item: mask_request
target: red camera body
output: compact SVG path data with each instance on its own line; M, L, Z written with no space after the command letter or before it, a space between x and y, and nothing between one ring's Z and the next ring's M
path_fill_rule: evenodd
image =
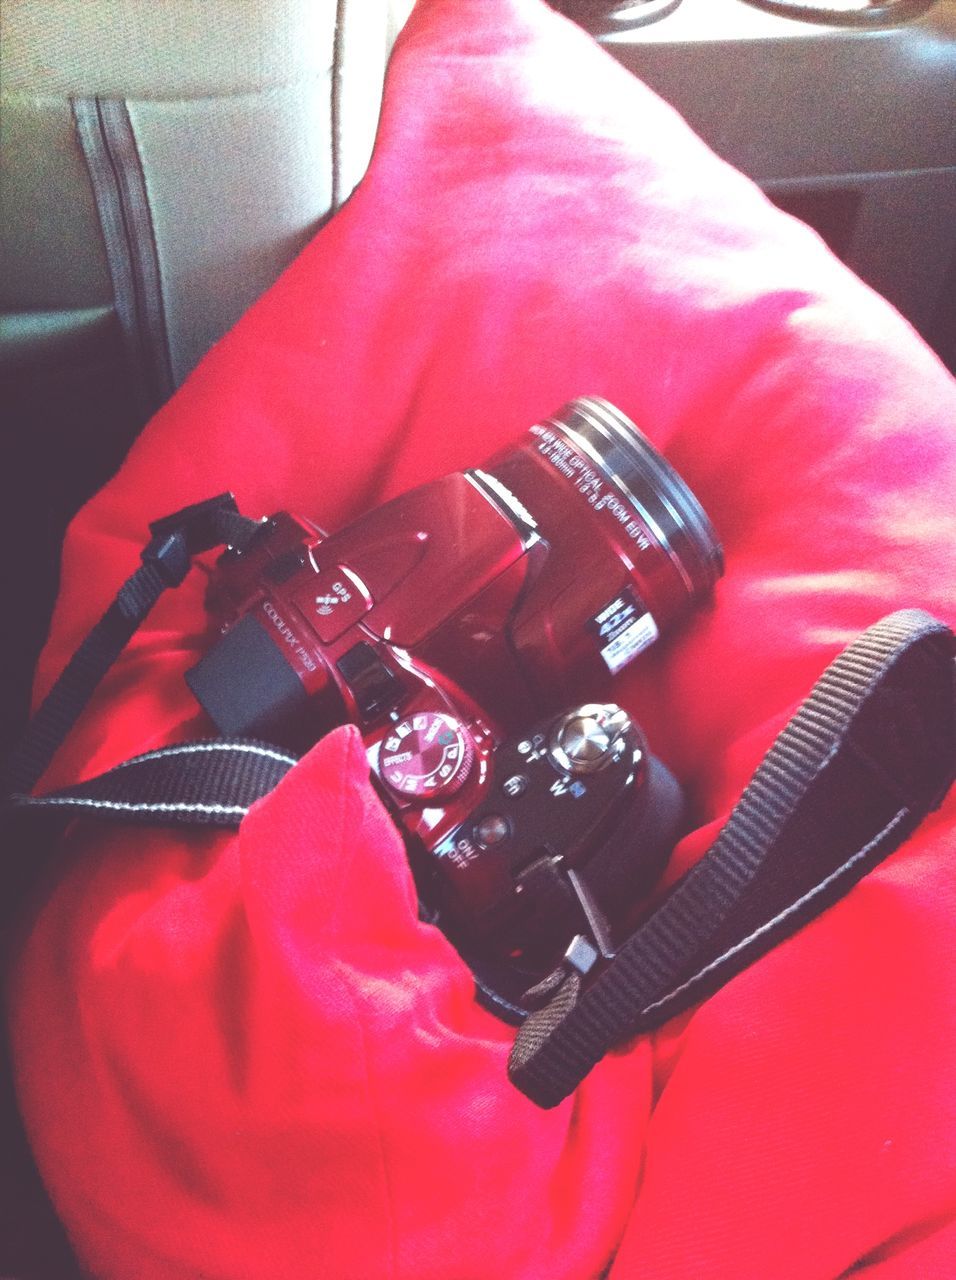
M623 415L601 400L578 400L482 466L422 485L329 536L309 521L282 512L266 522L244 552L226 551L213 581L210 604L224 620L224 637L186 678L222 732L309 745L335 724L350 720L361 728L373 772L415 844L436 852L484 804L494 781L496 750L571 703L604 695L611 677L711 590L722 567L718 543L703 512L684 483ZM453 844L441 860L442 900L486 937L501 932L499 947L513 948L512 930L499 927L514 914L516 869L507 857L482 857L482 842L473 839L469 857ZM625 786L640 789L646 751L631 742ZM587 861L586 838L562 856Z

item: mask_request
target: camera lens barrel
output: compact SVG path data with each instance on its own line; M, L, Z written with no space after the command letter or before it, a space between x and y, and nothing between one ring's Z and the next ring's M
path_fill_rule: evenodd
M628 418L606 400L591 397L575 399L549 421L591 459L638 514L679 575L692 601L708 597L724 569L722 549L710 520L685 481Z
M533 427L523 438L472 474L524 537L532 560L536 538L547 550L529 571L509 621L509 640L542 710L591 690L606 674L616 675L666 631L710 597L723 569L723 552L711 522L692 490L666 459L622 412L601 398L579 398Z

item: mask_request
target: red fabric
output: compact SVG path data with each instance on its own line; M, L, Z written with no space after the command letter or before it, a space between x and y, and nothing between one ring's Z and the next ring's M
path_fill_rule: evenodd
M21 1102L42 1172L82 1260L97 1276L245 1280L300 1276L581 1280L614 1261L611 1277L835 1277L855 1266L879 1280L952 1274L956 1201L956 980L952 968L954 801L843 902L678 1023L609 1057L560 1109L538 1112L504 1078L509 1032L473 1003L468 973L440 935L418 923L400 843L368 785L353 729L330 734L232 836L80 828L70 839L66 865L31 923L7 996ZM629 669L619 692L696 798L707 823L680 845L671 875L700 855L782 723L838 649L892 608L918 604L956 623L956 391L950 378L902 320L835 262L819 241L708 152L674 113L538 0L432 0L420 6L393 56L373 167L358 193L150 425L116 479L75 520L66 545L62 594L39 682L45 689L137 559L147 519L229 487L248 513L297 508L330 527L416 482L475 463L574 394L604 394L636 420L690 481L722 534L729 567L715 606ZM205 732L181 677L207 640L200 573L157 608L51 770L48 785L97 772L133 752Z

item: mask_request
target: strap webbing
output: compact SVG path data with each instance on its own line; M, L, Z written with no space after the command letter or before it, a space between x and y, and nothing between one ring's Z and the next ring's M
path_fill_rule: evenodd
M2 795L29 793L45 771L58 748L72 728L92 694L167 587L179 585L188 572L193 556L222 544L243 548L261 524L239 514L232 494L223 494L193 505L149 525L153 537L142 553L143 564L124 582L115 599L74 654L31 721L23 739L6 765Z
M167 585L157 568L148 563L136 570L122 587L117 597L74 654L30 723L26 734L9 766L4 792L28 792L45 771L57 749L70 731L93 692L158 599Z
M37 811L66 818L88 816L149 825L236 827L255 801L272 791L298 759L268 744L242 739L197 741L159 749L133 758L84 783L41 796L13 795L8 803L14 812Z
M870 628L834 661L771 748L710 850L625 944L598 979L587 989L572 971L546 1006L528 1016L518 1033L508 1068L511 1080L539 1106L554 1106L570 1093L611 1046L657 1026L705 997L833 902L894 849L943 798L956 772L956 639L945 626L916 610L897 613Z

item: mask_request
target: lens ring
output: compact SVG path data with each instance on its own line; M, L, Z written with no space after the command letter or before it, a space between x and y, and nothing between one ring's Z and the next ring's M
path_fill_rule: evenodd
M676 569L691 599L709 596L724 569L723 551L711 522L687 484L637 427L613 405L599 397L582 397L568 403L548 424L570 435L572 444L582 446L643 520Z

